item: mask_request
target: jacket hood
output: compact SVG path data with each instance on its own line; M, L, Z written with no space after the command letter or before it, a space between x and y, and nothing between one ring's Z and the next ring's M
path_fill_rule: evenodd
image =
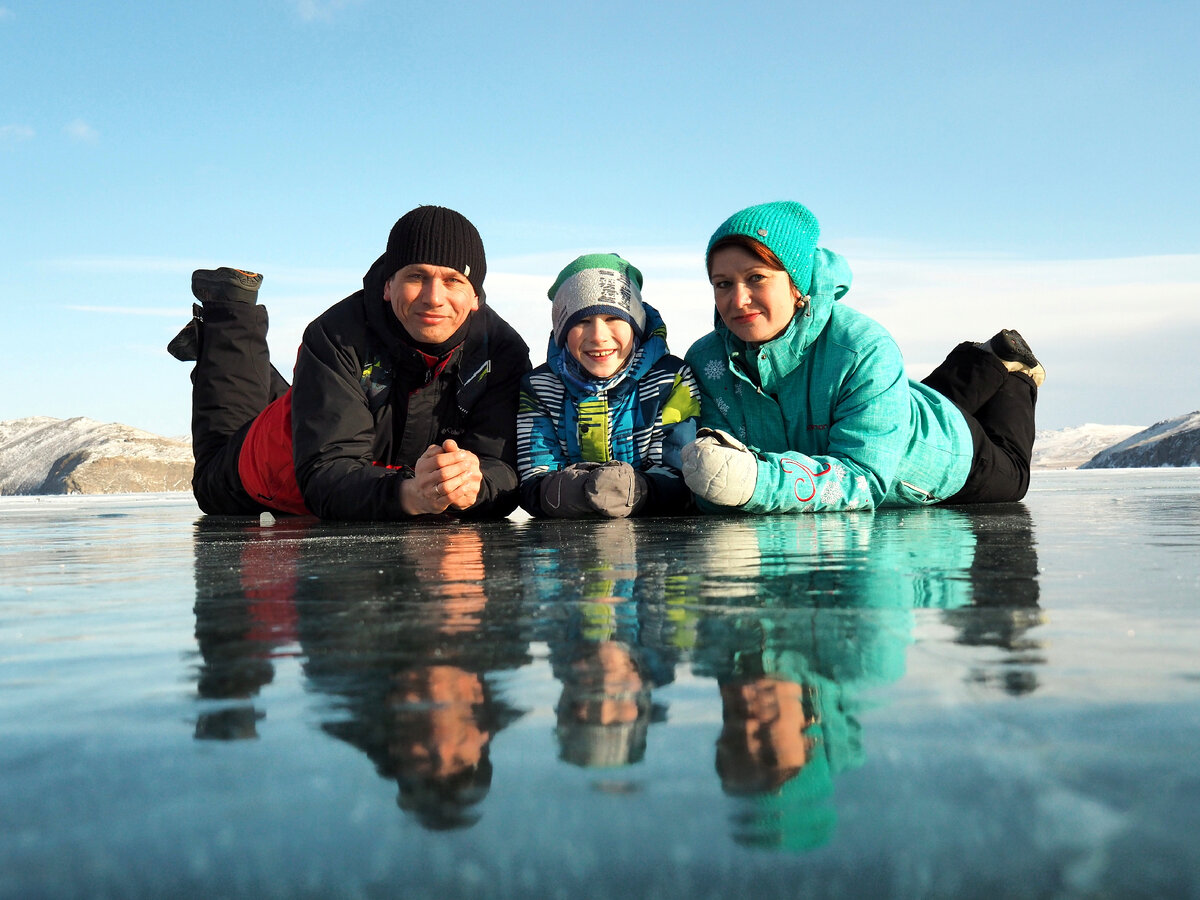
M388 276L384 276L385 256L381 255L371 266L363 277L363 288L362 293L365 317L375 334L384 341L389 353L394 354L398 345L403 343L394 330L399 324L391 310L387 308L383 295L383 288Z
M813 343L829 321L834 305L849 291L852 279L852 273L846 260L841 255L823 248L817 248L813 255L811 290L808 304L803 312L796 314L782 332L767 343L785 341L792 345L796 354L801 354ZM744 343L731 332L720 317L719 313L715 313L715 329L723 338L727 346L744 347Z
M639 342L636 338L630 362L621 370L609 379L602 381L592 379L582 380L579 373L583 370L574 361L565 345L558 346L552 333L549 339L547 353L547 363L563 382L573 396L582 397L591 396L601 390L612 390L623 383L636 384L656 362L669 353L666 341L666 327L660 315L654 307L642 301L646 319L643 335Z

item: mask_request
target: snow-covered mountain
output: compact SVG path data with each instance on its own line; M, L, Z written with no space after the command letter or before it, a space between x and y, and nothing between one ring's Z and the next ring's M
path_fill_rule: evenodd
M1079 468L1181 467L1200 466L1200 410L1185 415L1158 423L1138 432L1101 452Z
M0 495L31 494L94 494L190 490L193 459L189 441L167 438L119 424L107 424L81 417L63 420L49 417L32 417L0 422Z
M35 494L88 494L190 490L193 459L189 440L164 437L119 424L107 424L81 417L62 420L45 416L0 422L0 495ZM1038 431L1031 462L1034 469L1170 466L1200 466L1200 411L1149 427L1089 424L1053 431Z
M1071 469L1078 468L1103 450L1143 430L1144 426L1136 425L1110 425L1087 424L1053 431L1040 431L1036 432L1031 464L1032 469Z

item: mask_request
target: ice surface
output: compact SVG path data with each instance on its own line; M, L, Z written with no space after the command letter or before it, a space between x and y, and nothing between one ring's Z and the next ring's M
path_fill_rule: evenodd
M1181 897L1200 895L1200 779L1193 760L1200 735L1200 470L1038 472L1023 504L816 516L555 523L348 525L293 519L205 518L182 496L0 498L0 896L158 896Z

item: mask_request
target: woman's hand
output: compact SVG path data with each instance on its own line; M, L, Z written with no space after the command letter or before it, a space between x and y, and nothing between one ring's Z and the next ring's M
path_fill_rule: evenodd
M716 505L738 507L748 502L753 495L757 479L758 458L747 446L728 433L715 429L701 428L697 433L697 439L686 445L681 449L682 473L686 484L698 497Z

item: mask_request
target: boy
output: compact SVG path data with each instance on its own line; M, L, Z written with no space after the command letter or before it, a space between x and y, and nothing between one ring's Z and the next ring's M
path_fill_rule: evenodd
M517 423L521 506L534 517L618 517L680 513L691 508L691 495L680 473L679 449L694 438L699 402L694 376L682 360L668 353L663 319L641 298L642 272L615 254L591 254L579 257L563 269L547 293L552 302L552 330L546 361L523 379Z

